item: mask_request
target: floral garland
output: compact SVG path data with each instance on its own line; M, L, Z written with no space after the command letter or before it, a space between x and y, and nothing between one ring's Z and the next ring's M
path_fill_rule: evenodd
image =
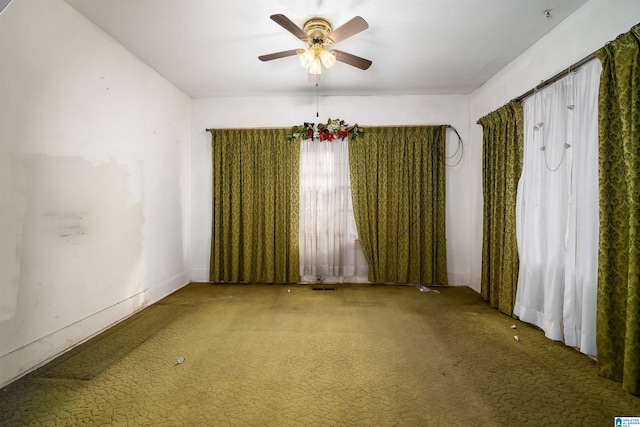
M305 122L303 125L293 126L287 136L290 141L296 140L300 138L309 139L318 139L322 141L332 141L335 139L339 139L343 140L348 136L353 140L364 135L364 129L355 124L354 126L350 126L342 120L336 119L329 119L326 124L320 123L317 124Z

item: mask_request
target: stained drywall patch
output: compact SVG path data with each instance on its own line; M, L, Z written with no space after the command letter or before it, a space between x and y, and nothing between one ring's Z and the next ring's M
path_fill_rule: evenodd
M44 214L46 223L45 230L47 234L56 236L66 243L71 244L78 244L82 242L82 238L87 234L85 219L87 212L63 212L47 212Z
M142 203L131 203L130 180L136 188L140 178L124 165L114 162L95 164L91 161L80 157L37 154L17 154L9 166L20 173L13 173L12 182L4 186L13 197L7 201L4 190L0 197L12 223L6 220L4 214L0 219L4 230L10 229L20 247L19 251L4 250L0 266L17 265L19 274L8 286L13 291L10 303L15 306L13 314L3 322L0 332L0 354L12 351L118 303L140 292L144 279L142 269L142 233L144 222ZM25 200L22 206L12 203L19 195ZM19 221L20 229L13 229Z

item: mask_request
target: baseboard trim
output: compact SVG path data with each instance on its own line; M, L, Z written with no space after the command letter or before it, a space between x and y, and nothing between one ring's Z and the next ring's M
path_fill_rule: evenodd
M161 299L178 290L190 282L188 272L183 272L165 281L63 328L0 357L0 387L4 387L35 370L68 351Z

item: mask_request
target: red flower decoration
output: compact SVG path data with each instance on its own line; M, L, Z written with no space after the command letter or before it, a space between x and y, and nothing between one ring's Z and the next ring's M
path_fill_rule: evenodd
M334 137L334 135L329 131L323 131L319 132L319 139L322 141L333 141Z
M355 139L356 137L360 137L364 134L364 130L357 125L350 126L342 120L333 120L329 119L326 124L321 123L316 126L316 124L306 122L300 126L293 126L287 136L290 141L296 140L300 138L312 139L316 137L321 141L332 141L336 139L343 140L348 137Z

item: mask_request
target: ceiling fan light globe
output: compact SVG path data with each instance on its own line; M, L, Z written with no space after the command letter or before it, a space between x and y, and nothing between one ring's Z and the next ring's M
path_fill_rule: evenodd
M316 58L312 61L312 62L309 68L309 73L312 74L317 75L321 74L322 70L322 67L320 59Z
M336 60L336 56L331 52L326 50L322 50L320 54L320 58L322 62L322 63L326 68L330 68L331 67L335 64Z
M299 59L302 66L306 68L309 68L312 64L315 58L315 52L310 48L299 55Z

